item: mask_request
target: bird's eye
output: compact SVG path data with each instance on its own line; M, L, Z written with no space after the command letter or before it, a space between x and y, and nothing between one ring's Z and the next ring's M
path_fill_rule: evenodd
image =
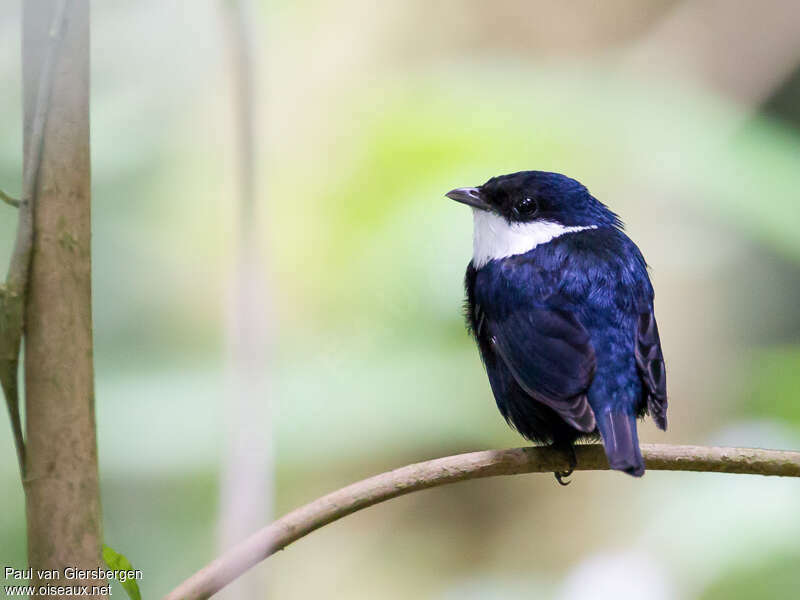
M535 199L529 197L525 197L519 201L516 206L516 210L519 215L524 217L528 217L532 216L536 213L538 209L538 205Z

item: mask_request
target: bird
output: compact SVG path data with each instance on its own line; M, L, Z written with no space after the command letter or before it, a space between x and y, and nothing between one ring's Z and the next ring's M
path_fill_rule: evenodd
M574 443L601 439L610 468L638 478L646 472L638 440L637 420L648 414L660 430L667 430L666 370L654 309L654 293L646 262L637 245L625 234L621 219L577 180L555 172L523 171L491 178L481 186L454 189L445 196L472 208L473 215L473 254L465 273L467 327L476 341L498 409L507 422L526 439L565 452L570 469L554 473L562 486L577 465Z

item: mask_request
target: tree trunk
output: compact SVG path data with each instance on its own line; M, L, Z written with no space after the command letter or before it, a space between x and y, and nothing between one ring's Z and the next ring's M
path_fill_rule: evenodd
M227 354L226 393L221 399L226 417L226 444L220 474L219 540L222 551L232 547L271 519L274 487L273 436L270 381L268 367L269 344L274 330L270 318L269 288L265 276L259 226L260 216L257 178L259 113L257 56L253 24L256 12L252 0L222 0L223 29L229 45L235 139L237 150L237 194L230 198L230 207L238 216L232 273L229 286L226 321ZM267 598L264 572L241 578L222 593L221 600Z
M101 566L101 520L94 410L91 287L89 107L89 0L67 0L64 16L63 35L55 60L48 115L34 203L34 240L26 310L25 339L26 429L27 446L25 487L29 565L34 569L30 585L54 584L95 586L106 584L103 580L65 579L64 568L96 569ZM41 72L57 2L53 0L25 0L23 7L23 67L26 158L30 155L31 133ZM61 571L60 582L41 580L36 569ZM101 594L89 594L90 599L106 597Z

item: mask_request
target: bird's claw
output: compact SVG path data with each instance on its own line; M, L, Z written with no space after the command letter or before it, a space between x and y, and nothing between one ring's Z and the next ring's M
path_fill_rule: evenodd
M558 483L563 486L569 485L572 481L565 481L566 478L573 474L575 468L577 465L577 459L574 447L571 445L564 450L567 455L569 467L568 471L557 471L553 473Z
M569 485L572 481L565 481L565 478L570 476L573 473L573 469L566 471L558 471L554 472L555 478L560 485L565 486Z

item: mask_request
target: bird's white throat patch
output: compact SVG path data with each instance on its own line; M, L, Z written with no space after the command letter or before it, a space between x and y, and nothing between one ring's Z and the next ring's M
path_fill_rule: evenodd
M474 231L473 236L473 264L475 268L480 268L492 260L523 254L564 234L596 228L596 226L565 226L558 223L545 221L536 221L528 223L517 223L509 224L503 217L487 211L473 208Z

